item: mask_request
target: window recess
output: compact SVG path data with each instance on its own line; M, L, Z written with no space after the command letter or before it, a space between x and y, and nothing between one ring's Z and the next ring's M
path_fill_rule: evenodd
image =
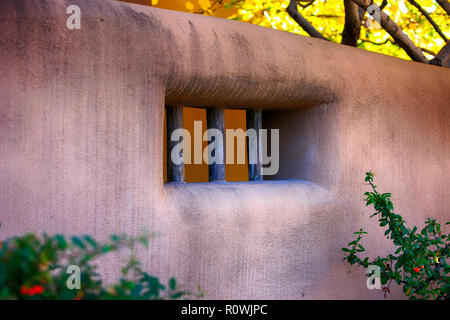
M244 132L251 128L258 132L262 127L262 114L261 110L246 109L202 108L189 108L181 106L167 105L165 109L164 160L164 182L182 183L187 182L212 182L235 181L254 181L263 180L262 175L261 151L262 147L259 135L256 135L256 154L249 151L249 138L241 135L226 139L227 130L232 130ZM181 151L180 144L181 138L179 130L175 136L180 140L172 141L171 137L175 130L182 128L185 129L182 139L184 147ZM178 146L179 154L183 160L174 163L171 156L172 150ZM214 136L208 136L205 131L212 128L224 138L216 141ZM239 159L237 149L243 146L245 150L245 160L242 164L242 153ZM204 151L209 153L216 161L205 161ZM199 151L198 147L202 149L202 157L200 164L199 157L195 158L194 153ZM202 143L199 142L198 134L202 134ZM215 142L215 148L208 149L213 142ZM197 128L192 124L197 120ZM198 127L200 121L202 125L200 131ZM233 159L232 163L226 159L228 155L228 160ZM185 136L188 131L188 137Z

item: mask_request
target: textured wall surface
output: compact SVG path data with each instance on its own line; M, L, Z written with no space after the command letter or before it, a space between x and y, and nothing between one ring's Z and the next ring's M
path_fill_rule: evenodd
M101 238L115 232L138 233L145 227L162 233L149 250L141 253L147 269L160 277L174 276L189 287L202 286L208 298L262 298L277 299L338 298L343 299L382 298L381 292L367 290L363 270L348 270L340 250L360 227L370 231L365 243L371 255L387 253L391 248L375 221L367 219L372 210L364 208L362 196L367 187L362 182L365 170L375 170L377 184L393 194L397 212L402 213L410 224L422 224L427 216L449 221L450 195L450 70L393 58L323 41L237 22L110 1L90 0L0 0L0 204L1 238L31 231L89 233ZM264 127L280 129L280 172L276 178L291 181L269 181L257 183L163 184L163 109L165 101L191 106L264 108ZM81 7L81 30L67 30L66 9L71 3ZM104 270L109 274L117 265L111 260Z

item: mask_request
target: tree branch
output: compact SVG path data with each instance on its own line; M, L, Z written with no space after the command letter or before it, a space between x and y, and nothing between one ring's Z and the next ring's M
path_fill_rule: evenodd
M360 36L361 24L359 6L351 0L344 0L345 12L345 22L342 34L342 39L341 43L347 45L355 47Z
M448 40L445 35L441 30L439 27L431 17L426 10L425 10L414 0L407 0L420 11L422 15L424 15L426 18L445 42L448 42Z
M305 9L311 5L312 5L315 0L298 0L298 5L304 9ZM308 2L305 4L303 4L299 2Z
M449 16L450 14L450 2L447 0L437 0L438 4L446 11Z
M303 17L298 11L297 4L297 0L290 0L289 6L288 6L286 10L293 20L297 22L297 24L301 27L312 37L321 39L326 40L328 40Z
M390 38L386 39L385 41L381 42L375 42L367 39L363 39L360 41L370 43L374 45L383 45L389 42L393 43L394 44Z
M380 14L381 26L391 35L394 40L408 55L412 60L424 63L429 63L429 60L423 55L422 50L415 45L411 40L402 30L385 12L380 10ZM373 0L352 0L362 8L365 10L371 5L373 4Z
M437 55L430 63L434 65L438 65L444 67L450 68L450 42L446 42L448 43L439 51Z
M425 48L421 48L422 51L431 55L435 57L438 55L432 51Z

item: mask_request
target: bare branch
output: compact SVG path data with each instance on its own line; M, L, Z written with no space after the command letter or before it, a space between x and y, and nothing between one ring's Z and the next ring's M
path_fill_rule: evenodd
M328 40L303 17L298 11L297 4L297 0L290 0L289 6L288 6L286 10L293 20L295 20L299 26L303 28L311 37L320 38L318 39Z
M425 10L414 0L408 0L411 4L417 8L426 18L429 21L436 31L446 43L448 40L444 34L439 27L431 17L426 10Z
M390 38L386 39L385 41L381 42L375 42L367 39L363 39L360 41L370 43L374 45L383 45L389 42L393 43L394 44Z
M315 0L308 0L302 1L304 0L298 0L298 5L304 9L305 9L314 3ZM306 4L302 4L301 2L306 2Z
M438 4L446 11L449 16L450 14L450 2L447 0L437 0Z
M446 42L448 43L441 49L437 55L430 63L436 65L442 66L445 67L450 68L450 42Z
M422 51L431 55L435 57L438 55L432 51L425 48L421 48Z
M355 47L360 36L361 24L359 6L351 0L344 0L345 10L345 21L344 28L342 34L342 39L341 43L347 45Z
M411 40L402 30L385 12L380 10L380 14L381 26L391 35L394 40L408 55L412 60L425 63L429 63L429 60L423 55L422 50L415 45ZM362 8L365 10L371 5L373 4L373 0L352 0Z

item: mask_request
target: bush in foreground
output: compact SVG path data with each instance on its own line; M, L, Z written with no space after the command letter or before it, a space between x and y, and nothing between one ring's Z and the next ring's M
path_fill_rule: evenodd
M11 238L0 243L0 299L32 299L36 300L47 299L134 299L138 300L157 299L177 299L186 298L192 294L180 288L174 278L170 279L167 285L162 284L158 278L149 275L140 268L140 264L135 255L135 249L136 245L148 246L149 235L136 238L132 238L125 235L112 235L106 243L99 243L90 236L68 238L62 235L51 236L44 234L40 237L31 233L23 236ZM129 250L129 258L121 270L121 277L117 283L109 285L104 285L93 260L109 253L123 249ZM79 281L77 286L77 273Z
M366 250L360 243L363 234L368 234L361 229L357 233L357 239L349 243L347 248L341 249L349 255L344 258L350 265L359 265L367 268L371 265L379 266L381 273L381 284L385 285L382 289L385 297L390 291L389 286L393 281L402 287L403 293L411 299L425 299L448 300L450 291L450 268L448 261L450 248L449 235L443 234L440 224L435 220L428 218L423 229L419 233L416 225L411 229L406 226L406 222L402 216L393 212L394 208L390 193L379 193L373 182L373 172L367 172L365 180L370 186L372 190L365 193L366 206L373 205L376 212L370 217L378 216L380 227L386 227L384 235L393 241L396 248L395 252L385 257L378 257L372 260L368 257L361 258L357 256Z

